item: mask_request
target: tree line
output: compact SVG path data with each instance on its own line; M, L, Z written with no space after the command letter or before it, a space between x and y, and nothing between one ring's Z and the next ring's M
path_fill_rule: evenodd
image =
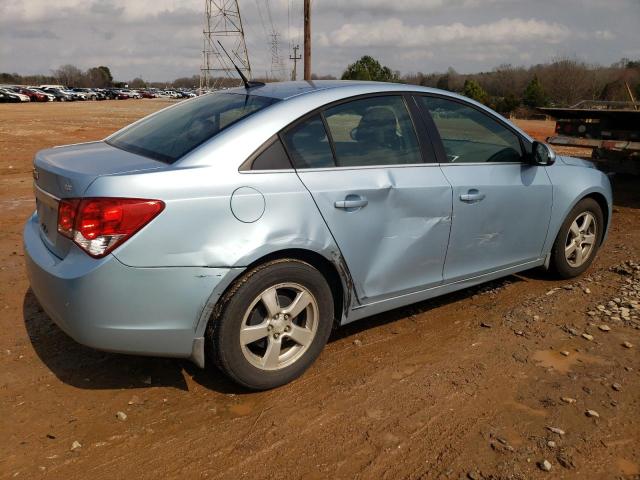
M389 68L370 56L364 56L346 67L341 79L399 82L438 88L460 93L487 105L504 114L546 106L572 106L582 100L630 101L629 89L636 98L640 98L640 61L623 59L609 66L591 65L573 58L558 58L548 63L529 66L501 65L490 71L470 74L459 73L451 66L446 72L402 74ZM117 87L144 88L148 87L195 88L199 86L199 76L182 77L170 82L148 82L141 78L135 78L127 82L115 81L108 66L93 67L83 71L74 65L66 64L52 71L50 75L20 75L16 73L0 73L0 84L22 84L26 85L61 84L71 87ZM213 79L218 86L238 86L234 78ZM314 75L312 79L336 79L330 75Z
M524 110L547 106L570 107L583 100L630 101L629 89L637 100L640 96L640 61L623 59L607 67L589 64L572 58L558 58L548 63L525 67L506 64L495 68L491 71L471 74L462 74L450 67L447 72L433 73L401 74L381 65L378 61L369 56L365 56L347 67L341 79L388 81L395 81L442 89L459 93L485 104L502 113L509 114L520 109Z

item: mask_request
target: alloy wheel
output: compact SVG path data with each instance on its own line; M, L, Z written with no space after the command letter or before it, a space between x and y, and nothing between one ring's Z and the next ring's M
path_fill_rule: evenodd
M586 211L577 216L570 226L565 244L565 258L570 266L576 268L581 266L590 258L595 246L597 230L597 223L593 213Z
M240 331L240 345L245 359L254 366L263 370L280 370L294 363L303 356L314 340L318 327L319 312L316 300L309 290L297 283L280 283L265 290L251 303L244 316Z

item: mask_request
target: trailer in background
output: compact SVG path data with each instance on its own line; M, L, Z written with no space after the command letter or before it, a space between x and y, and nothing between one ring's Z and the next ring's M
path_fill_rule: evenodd
M601 169L618 173L628 173L640 175L640 112L637 102L589 101L583 101L570 108L540 108L539 110L556 119L555 135L547 138L547 142L552 145L587 148L592 150L590 159L598 163Z

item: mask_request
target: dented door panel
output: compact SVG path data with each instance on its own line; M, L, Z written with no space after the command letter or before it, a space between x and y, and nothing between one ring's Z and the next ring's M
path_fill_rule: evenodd
M437 165L422 165L401 167L312 170L299 170L298 174L316 202L344 257L353 278L357 295L362 304L440 284L442 280L442 269L449 237L452 202L450 185Z
M552 186L544 167L517 163L497 164L448 164L441 167L453 187L453 216L451 234L444 270L444 281L455 281L465 277L502 269L541 258L550 220L552 201Z

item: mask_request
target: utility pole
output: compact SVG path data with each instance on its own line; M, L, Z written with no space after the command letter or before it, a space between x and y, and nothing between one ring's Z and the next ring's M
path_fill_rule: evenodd
M292 82L293 81L297 80L297 60L301 60L302 56L298 55L299 45L295 45L293 48L293 55L289 55L289 59L294 61L291 77Z
M311 35L310 18L311 14L310 9L310 0L304 0L304 81L311 81Z

